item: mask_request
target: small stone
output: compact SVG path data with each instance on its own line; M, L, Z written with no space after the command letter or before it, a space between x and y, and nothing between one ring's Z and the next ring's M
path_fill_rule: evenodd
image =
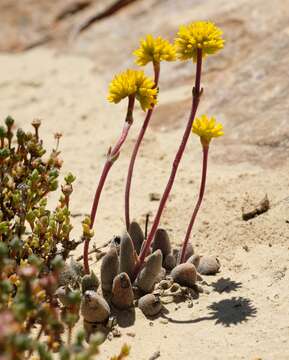
M249 252L249 247L247 245L243 245L243 249L247 252Z
M180 285L177 283L173 283L171 287L170 288L170 292L173 293L174 293L180 290Z
M149 294L145 295L138 300L138 306L144 314L146 316L154 316L158 314L162 309L162 305L160 301L159 297L156 296L152 294Z
M169 280L162 280L158 285L159 288L165 290L170 288L172 284L173 283Z
M114 338L115 337L121 337L122 335L120 330L116 328L114 328L111 332Z
M122 309L127 309L133 306L134 296L130 279L126 273L120 273L120 274L116 276L113 282L112 295L112 302L117 308Z
M127 332L126 335L134 338L136 336L135 332Z
M196 283L197 275L196 269L194 265L190 263L185 263L178 265L172 270L171 275L175 282L181 285L191 287Z
M149 196L150 201L159 201L160 199L160 194L158 193L152 192L154 193L150 193Z
M214 256L205 256L201 257L199 265L197 269L200 274L203 275L215 275L219 270L221 265L220 264L219 260Z
M188 308L192 308L193 306L193 302L191 301L190 300L187 304L187 305Z
M162 324L166 324L164 325L168 324L168 319L161 319L160 322Z

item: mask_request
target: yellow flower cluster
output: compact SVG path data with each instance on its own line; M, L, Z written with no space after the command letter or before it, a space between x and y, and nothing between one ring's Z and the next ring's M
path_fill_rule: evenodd
M206 58L206 55L214 54L215 53L224 47L224 41L222 38L222 32L214 23L205 21L200 21L189 24L188 26L181 26L175 40L175 44L177 56L180 60L187 60L192 58L195 62L197 58L197 49L202 49L202 56Z
M109 92L108 99L110 102L117 103L123 99L129 96L134 95L140 103L141 107L144 111L151 108L157 101L157 90L153 81L153 80L146 76L143 71L133 70L130 69L123 72L116 76L111 82L109 86Z
M224 135L223 128L222 124L218 123L216 123L215 117L209 118L205 115L203 115L199 118L196 118L194 122L193 121L192 132L196 134L200 137L200 138L203 145L208 145L210 142L212 138L217 137Z
M159 63L162 61L174 61L176 57L176 53L175 48L170 42L166 40L161 37L154 38L150 33L145 39L141 40L140 47L132 53L136 56L136 64L140 66L145 66L148 62L153 62L154 64Z

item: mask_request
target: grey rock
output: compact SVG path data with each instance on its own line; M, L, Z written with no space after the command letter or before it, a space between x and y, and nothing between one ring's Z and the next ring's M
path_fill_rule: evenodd
M202 257L201 257L199 265L197 269L200 274L203 275L212 275L216 274L219 270L221 266L221 265L218 259L214 256L204 256Z
M153 294L146 294L138 300L138 306L145 316L154 316L158 314L162 309L163 307L161 302L160 301L159 297L158 297Z

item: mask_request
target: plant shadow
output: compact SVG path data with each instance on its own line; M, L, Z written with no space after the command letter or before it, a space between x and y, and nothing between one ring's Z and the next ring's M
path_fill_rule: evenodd
M211 310L208 316L200 317L195 319L189 320L177 320L167 316L164 313L162 316L172 323L183 324L191 324L210 320L215 321L215 324L220 324L226 327L239 324L243 322L247 322L249 318L256 317L257 310L253 304L251 300L243 297L232 297L232 298L219 301L212 304L208 306L208 309Z
M214 290L215 291L221 294L222 293L229 293L233 291L235 291L241 288L242 287L242 283L241 282L237 282L228 278L223 278L223 277L212 283L210 285Z

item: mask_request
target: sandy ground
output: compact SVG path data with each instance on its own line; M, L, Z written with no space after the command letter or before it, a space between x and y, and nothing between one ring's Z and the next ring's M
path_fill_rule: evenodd
M121 337L104 343L99 359L107 359L109 355L115 354L124 342L131 345L131 359L148 360L156 351L160 351L160 359L176 359L237 360L242 359L289 360L289 296L288 287L289 241L288 148L283 144L288 144L288 118L285 124L282 105L276 100L266 114L265 110L273 91L268 77L268 92L260 93L260 102L255 98L256 110L245 98L246 86L257 80L252 77L241 86L241 80L247 65L238 60L228 69L235 74L225 78L213 72L213 59L205 70L203 80L205 91L198 113L207 112L219 118L225 125L226 136L213 142L210 151L208 181L205 199L192 235L192 242L197 253L217 255L222 263L220 274L205 278L204 292L189 308L187 303L167 304L168 313L153 321L146 319L137 308L134 323L121 328ZM108 82L118 66L112 60L104 72L104 54L98 59L79 51L85 46L89 33L72 49L38 48L24 53L0 55L0 114L3 119L8 114L13 116L19 126L28 129L31 120L37 117L43 119L41 134L48 148L54 145L53 134L58 131L63 133L61 144L64 172L71 171L78 177L71 205L74 216L74 236L78 237L82 216L89 212L97 181L109 146L113 145L121 129L126 105L111 105L105 101ZM137 161L133 183L132 214L143 226L147 212L155 213L159 202L150 201L149 194L155 192L160 194L166 183L174 155L179 144L189 111L191 84L188 65L171 65L174 72L179 69L181 76L177 78L170 71L170 65L165 65L162 72L160 100ZM169 232L172 242L177 245L182 241L198 191L201 166L201 148L197 138L192 136L190 140L161 223ZM113 167L103 193L96 221L94 243L101 245L124 228L124 183L130 154L138 131L145 116L139 109L135 114L135 121L120 157ZM241 209L246 198L261 200L266 193L270 201L270 211L246 222L241 219ZM263 116L262 132L255 136L256 126ZM257 119L249 117L262 106L262 112ZM281 143L271 142L274 134L285 140ZM285 84L281 82L274 96L288 85L288 79ZM173 21L181 23L182 11L180 11ZM268 124L273 117L276 121L274 131ZM108 19L107 27L114 20ZM261 80L256 86L264 86ZM105 21L99 26L105 28ZM182 10L186 10L185 1ZM207 1L207 10L211 2ZM122 21L121 15L116 21ZM130 41L129 50L133 49Z

